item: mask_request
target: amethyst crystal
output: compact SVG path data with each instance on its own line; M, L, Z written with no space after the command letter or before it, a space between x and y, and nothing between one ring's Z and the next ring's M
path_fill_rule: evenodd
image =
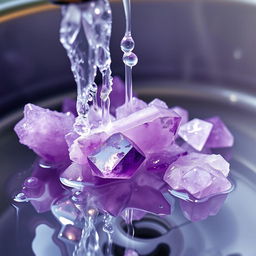
M116 109L116 118L118 119L123 118L131 114L147 107L147 103L135 97L133 97L132 102L132 104L128 105L125 104L121 106Z
M163 101L157 98L155 98L155 99L151 101L148 105L151 106L155 106L159 108L163 108L168 109L168 105Z
M129 139L121 133L116 133L110 137L98 148L88 156L88 161L90 165L95 176L98 176L103 178L118 179L127 179L131 178L143 161L144 161L145 157L142 151Z
M116 121L116 124L123 120L123 122L119 125L123 126L124 128L123 134L125 135L137 144L146 155L156 152L163 151L171 146L174 141L176 132L177 132L181 118L174 112L167 109L159 108L151 106L137 112L133 114L126 118L126 120L122 119ZM127 127L124 126L129 119L130 123L127 123Z
M195 222L196 221L200 221L205 219L209 216L213 216L217 214L218 213L227 197L227 195L219 195L211 198L205 202L198 203L183 201L185 200L179 200L181 209L185 217L191 221Z
M198 119L194 119L186 123L181 126L178 132L178 135L190 145L198 151L201 151L205 145L206 142L209 136L213 126L211 123Z
M193 196L198 199L209 197L227 191L232 187L230 182L226 178L229 172L229 163L225 161L223 157L219 155L210 155L195 153L191 153L191 154L181 157L170 166L164 175L164 179L173 190L181 191L185 191Z
M189 116L189 114L187 110L178 106L174 106L176 107L172 107L171 110L177 113L181 118L181 125L182 125L188 122Z
M174 144L167 150L169 151L163 151L155 153L149 155L148 159L146 162L146 168L148 171L159 172L164 173L170 165L171 164L175 161L181 156L186 154L186 150L182 149L182 148L175 144Z
M206 147L213 148L217 148L232 147L234 143L234 138L233 136L226 126L219 117L211 117L213 118L206 119L206 121L213 124L213 128L208 139L206 143Z
M30 148L37 154L46 160L50 162L62 162L68 160L68 149L67 144L65 140L65 135L71 131L73 126L74 120L74 116L70 113L66 113L66 114L53 111L36 106L32 104L26 104L24 111L24 118L16 125L14 129L18 136L21 143L26 145Z

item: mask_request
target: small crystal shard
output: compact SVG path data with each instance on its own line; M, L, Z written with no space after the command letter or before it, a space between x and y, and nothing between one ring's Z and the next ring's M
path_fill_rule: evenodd
M216 194L223 193L229 190L232 186L228 179L226 178L229 172L229 163L225 161L225 159L219 155L209 155L196 153L192 153L181 157L170 166L167 170L164 176L165 182L174 190L181 191L185 191L193 196L198 199L209 197Z
M187 110L178 106L174 106L176 107L172 107L171 110L177 113L181 118L181 125L182 125L188 122L189 116L189 114Z
M157 98L156 98L148 104L150 105L148 106L156 106L156 107L168 109L168 105L163 101Z
M226 126L219 117L211 117L213 118L206 119L206 121L213 124L213 128L208 139L206 143L206 147L213 148L217 148L232 147L234 143L234 138L233 136Z
M15 127L15 131L19 137L20 143L25 144L41 157L50 162L62 162L68 160L68 148L67 144L65 140L65 135L71 131L73 126L74 120L74 116L70 113L66 113L66 114L53 111L36 106L32 104L26 104L24 111L24 117Z
M131 114L147 107L147 103L135 97L133 97L132 102L130 105L127 105L125 104L121 106L116 109L116 118L118 119L123 118Z
M145 157L142 151L129 139L121 133L116 133L110 137L96 150L88 156L88 161L90 165L95 176L112 179L127 179L131 178L143 161L144 161Z
M178 132L178 135L190 145L198 151L201 151L205 145L208 138L211 132L213 126L211 123L198 119L194 119L186 123L181 126Z

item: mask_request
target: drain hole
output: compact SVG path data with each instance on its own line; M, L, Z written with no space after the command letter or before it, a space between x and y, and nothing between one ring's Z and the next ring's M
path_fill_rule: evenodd
M135 224L134 226L134 237L136 238L147 239L151 239L159 237L162 235L160 232L151 228L145 228L147 227L141 228L137 228ZM126 226L123 228L126 233L127 233L127 226Z

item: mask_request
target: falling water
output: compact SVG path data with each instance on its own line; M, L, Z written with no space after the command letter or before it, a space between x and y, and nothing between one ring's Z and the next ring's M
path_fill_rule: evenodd
M131 104L132 100L132 68L137 64L138 60L137 56L132 52L135 46L134 40L133 40L131 32L131 5L130 0L123 0L124 9L125 13L126 25L126 29L125 34L121 42L121 50L124 52L123 57L123 61L125 65L125 103L127 107Z
M100 0L77 5L71 4L62 8L63 15L60 32L60 40L66 50L71 63L71 67L77 86L77 108L78 116L76 120L74 128L81 135L86 135L90 133L91 125L88 120L88 115L92 104L94 111L99 111L101 106L102 124L107 125L110 121L110 116L109 112L110 106L110 100L109 96L112 90L111 60L109 46L111 34L112 22L112 14L108 0ZM125 34L121 42L121 48L124 53L123 57L123 61L125 65L125 103L128 108L132 101L132 69L138 62L137 56L132 52L135 45L131 33L131 7L130 0L123 0L126 22L126 29ZM95 227L95 222L97 215L97 210L93 208L84 207L84 204L80 204L76 202L84 217L84 226L81 239L72 256L79 256L83 255L90 256L96 255L99 250L99 239L97 231ZM112 256L112 234L113 230L112 221L112 216L105 214L104 219L103 231L107 234L108 239L107 250L107 256ZM95 77L98 69L102 76L102 86L100 96L101 102L100 107L97 102L97 86L95 83ZM132 209L128 209L125 213L128 227L128 233L131 237L135 234L132 225L132 220L133 214Z
M105 124L110 121L109 112L110 104L109 95L112 90L112 79L110 66L111 64L111 60L109 46L112 24L112 15L110 6L108 0L98 0L98 1L81 4L79 5L71 4L62 8L62 15L63 15L60 32L60 40L66 50L71 63L71 69L74 75L75 80L77 84L77 107L78 117L75 124L75 129L79 134L87 135L90 131L90 125L88 121L88 113L92 103L97 110L97 86L95 83L95 78L98 68L102 75L101 103L102 111L102 122Z

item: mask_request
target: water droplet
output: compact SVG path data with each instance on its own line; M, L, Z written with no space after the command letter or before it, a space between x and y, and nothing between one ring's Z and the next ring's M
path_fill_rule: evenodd
M24 193L19 193L19 194L15 196L14 201L19 203L22 202L28 202L28 198L26 197Z
M123 57L123 60L124 64L130 67L131 67L135 66L138 62L138 58L137 58L136 54L135 54L131 52L129 53L125 53Z
M122 39L121 44L121 49L122 51L127 53L132 51L134 49L135 45L133 38L129 36L130 37L126 37L126 36Z

